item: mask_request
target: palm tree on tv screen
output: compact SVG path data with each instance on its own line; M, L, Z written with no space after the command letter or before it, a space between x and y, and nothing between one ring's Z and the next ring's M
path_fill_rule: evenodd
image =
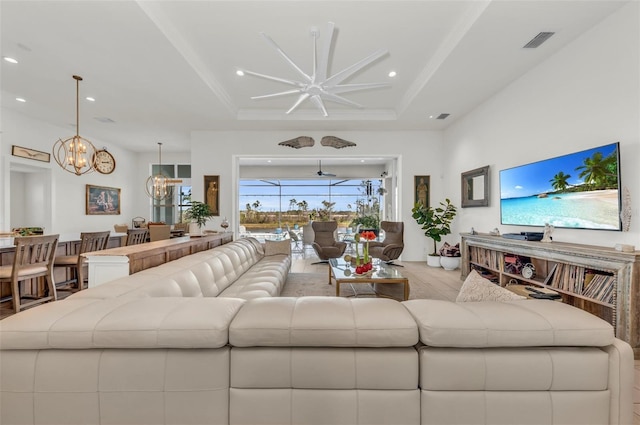
M559 171L550 181L551 183L553 188L558 191L563 191L569 186L568 179L572 176L564 173L565 172Z
M590 185L595 189L600 189L608 187L609 185L617 183L616 156L616 152L615 151L610 155L604 158L601 152L596 152L590 157L585 159L583 165L576 167L576 171L582 170L581 171L578 177L584 180L585 183Z

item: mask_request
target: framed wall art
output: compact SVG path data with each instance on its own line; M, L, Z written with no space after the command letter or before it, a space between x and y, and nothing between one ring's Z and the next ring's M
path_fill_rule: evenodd
M414 176L414 186L415 190L414 193L415 195L414 204L419 203L423 204L425 207L429 207L430 189L430 176Z
M121 189L117 188L91 185L86 185L86 215L120 215L121 211Z
M204 175L204 199L206 204L208 204L210 209L214 216L220 216L219 201L219 176L209 175L210 176Z
M45 162L50 162L50 153L45 152L23 147L15 145L12 145L12 155L15 156Z

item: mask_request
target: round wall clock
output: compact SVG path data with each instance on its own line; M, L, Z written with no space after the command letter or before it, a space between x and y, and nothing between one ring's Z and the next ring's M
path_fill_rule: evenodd
M534 265L530 263L528 263L523 266L521 273L523 277L528 279L532 279L536 276L536 271Z
M104 149L95 152L94 156L95 170L103 174L109 174L113 172L116 166L116 162L114 156Z

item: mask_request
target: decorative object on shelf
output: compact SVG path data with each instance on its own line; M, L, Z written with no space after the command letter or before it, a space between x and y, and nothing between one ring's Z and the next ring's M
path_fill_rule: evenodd
M86 185L86 215L120 215L121 211L121 189L117 188L91 185Z
M324 104L325 100L353 107L362 108L364 106L338 95L344 93L386 87L390 85L389 83L376 83L340 84L375 61L388 54L387 50L381 49L339 72L329 77L329 65L331 61L333 39L335 24L330 21L327 26L327 34L324 38L325 42L320 57L316 56L316 43L319 33L318 28L312 28L311 33L313 40L313 60L314 68L311 74L305 73L266 33L260 33L266 41L301 78L297 80L271 76L242 69L242 73L292 86L292 90L251 97L252 100L275 98L282 96L298 94L298 98L285 113L289 114L299 107L305 100L310 100L312 104L318 108L325 117L329 115Z
M497 227L495 228L489 232L490 235L495 236L500 236L500 232L498 228ZM474 233L472 232L472 234L476 234ZM473 231L473 228L472 229Z
M320 142L322 146L332 147L337 149L341 149L347 147L352 147L357 146L356 143L344 140L335 136L324 136Z
M12 145L12 155L15 156L45 162L50 162L50 155L49 153L36 150L15 145Z
M106 148L101 149L103 150L99 150L94 154L93 163L94 161L96 171L103 174L110 174L114 171L116 166L116 162L114 156L106 150Z
M630 227L632 213L631 204L631 197L630 192L627 186L623 187L622 200L622 209L620 215L622 226L622 231L629 231Z
M529 279L533 279L536 275L536 270L534 265L530 263L526 263L522 268L522 269L521 273L524 278Z
M96 150L94 146L89 140L82 138L79 134L79 82L83 80L81 76L73 75L73 77L76 81L76 135L64 140L60 139L53 145L53 154L56 161L64 170L79 176L91 172L95 170L94 157Z
M283 146L292 147L290 148L298 149L306 147L312 147L315 142L312 137L304 136L299 136L299 137L278 143L278 145Z
M437 267L441 265L438 257L436 243L441 241L442 237L451 233L450 225L455 217L457 210L447 197L444 202L440 202L440 206L436 208L424 206L422 203L417 202L412 210L412 216L421 227L427 237L433 240L433 251L429 255L428 260L428 264ZM436 261L429 258L434 256L438 260L436 265Z
M219 176L215 175L204 175L204 184L205 192L204 197L205 201L209 206L212 216L219 216L219 187L220 189L219 180Z
M226 217L224 217L220 225L222 227L225 234L230 224Z
M545 223L544 232L541 242L549 243L552 242L552 235L554 228L555 227L549 224L550 223Z
M476 169L461 173L461 208L474 207L483 207L489 205L489 165Z
M419 203L429 208L429 192L430 176L414 176L414 186L415 190L414 205Z

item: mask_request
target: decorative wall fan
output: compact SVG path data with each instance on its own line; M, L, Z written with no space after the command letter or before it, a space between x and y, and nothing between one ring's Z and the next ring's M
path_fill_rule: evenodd
M332 173L323 172L321 166L321 160L319 160L318 163L319 164L318 166L319 168L317 172L317 175L323 177L334 177L337 175Z
M328 75L328 69L332 52L332 41L336 24L330 21L327 25L327 36L324 41L322 52L319 58L316 52L316 41L319 35L318 29L311 28L311 34L313 38L313 71L311 75L305 73L266 33L260 33L267 42L300 76L301 80L292 80L263 74L246 70L242 70L246 74L286 84L295 87L290 90L258 96L251 97L251 99L266 99L283 96L299 94L298 98L290 109L285 114L291 113L305 101L310 100L327 118L328 114L324 101L329 101L357 108L365 107L338 94L376 88L387 87L390 83L366 83L340 84L345 80L387 54L387 49L380 49L363 59L331 76Z

